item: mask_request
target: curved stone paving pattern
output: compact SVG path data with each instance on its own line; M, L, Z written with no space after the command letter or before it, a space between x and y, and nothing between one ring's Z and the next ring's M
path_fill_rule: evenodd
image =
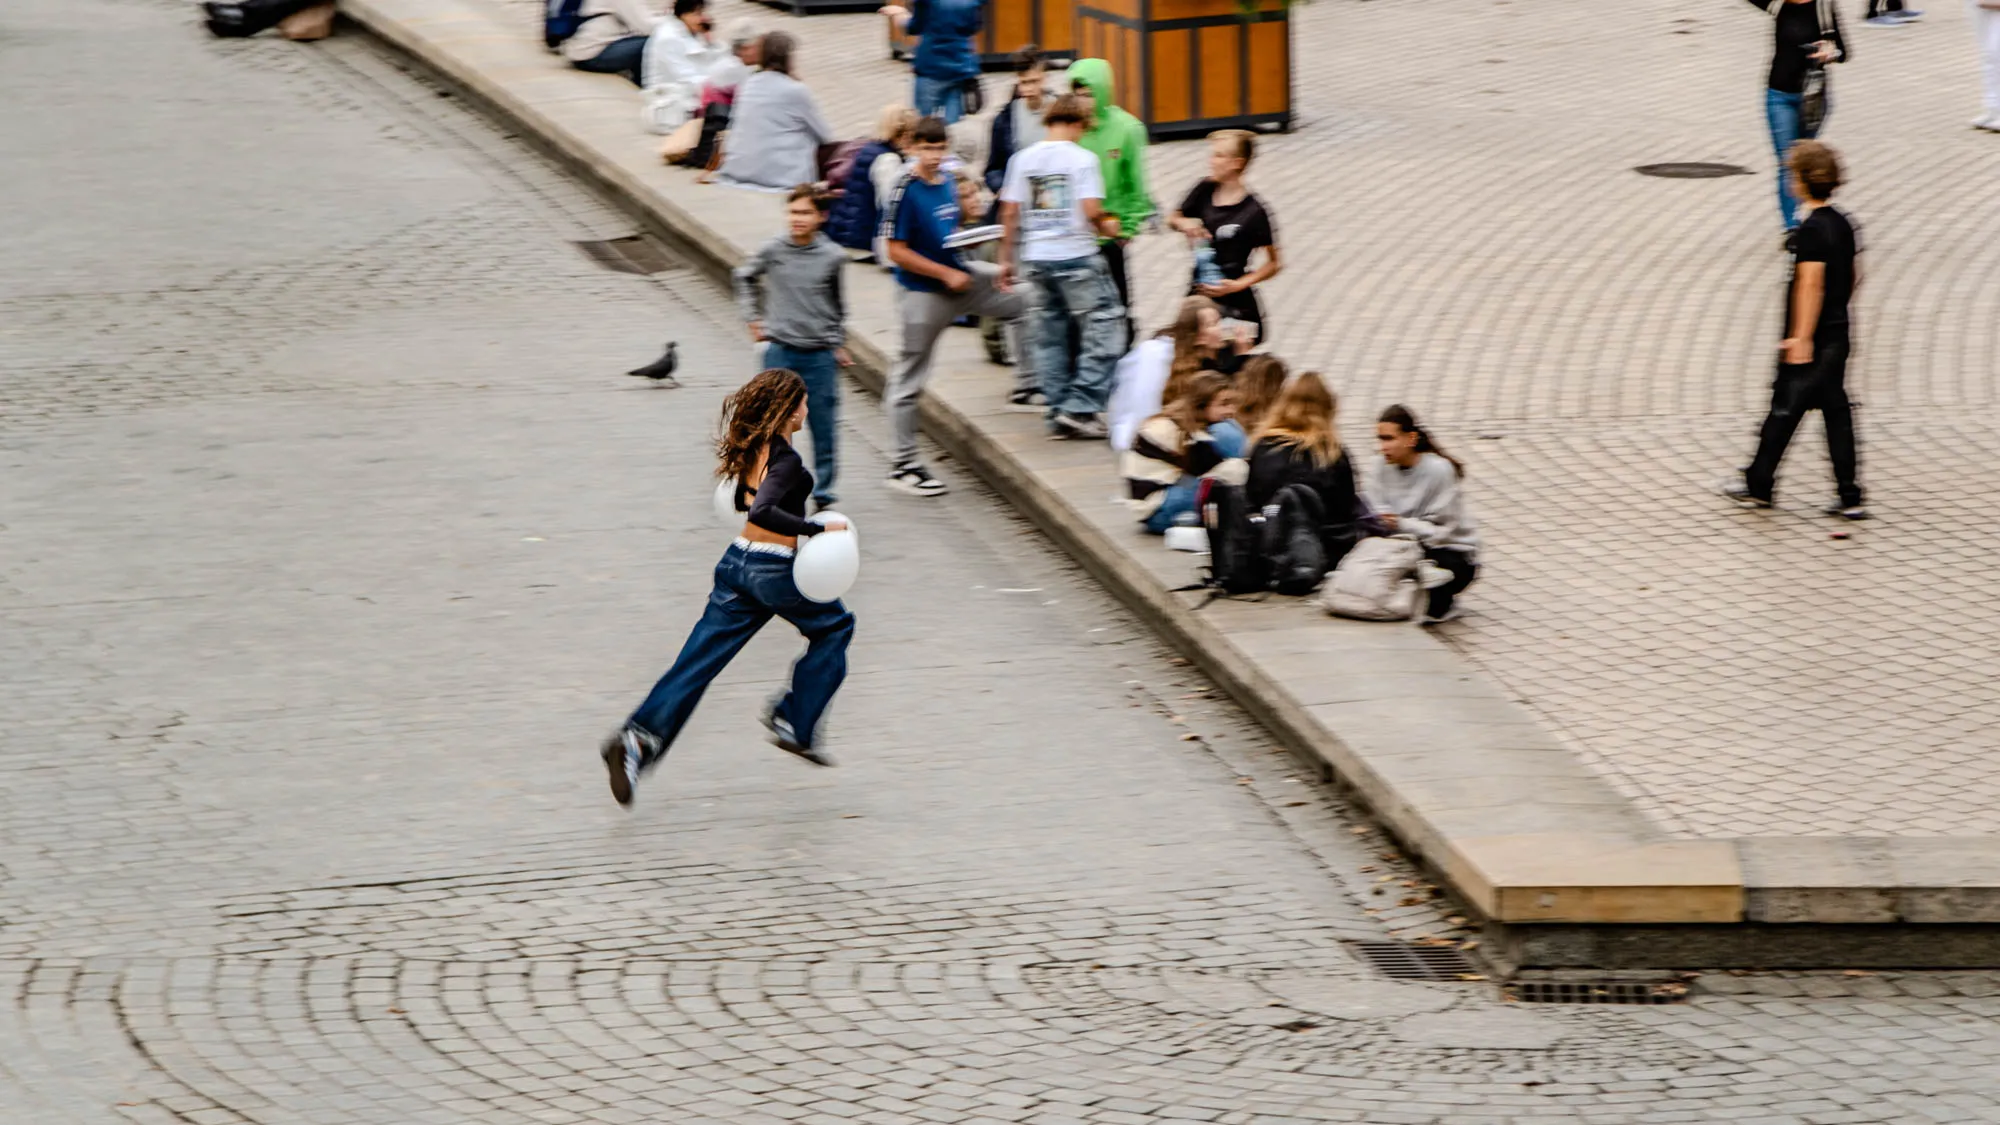
M1955 996L1926 1001L1705 999L1691 1009L1557 1010L1494 1006L1478 988L1280 974L1262 977L1063 966L734 960L606 965L546 960L488 963L188 959L143 964L43 963L25 967L21 993L48 1003L34 1027L117 1030L155 1067L134 1081L180 1120L248 1123L464 1120L556 1122L857 1120L1157 1122L1428 1121L1874 1121L1990 1119L2000 1000ZM1269 1026L1273 999L1316 1026L1298 1032Z

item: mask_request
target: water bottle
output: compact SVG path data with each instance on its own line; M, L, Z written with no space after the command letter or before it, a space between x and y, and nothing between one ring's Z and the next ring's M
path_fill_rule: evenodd
M1194 252L1194 268L1196 285L1219 285L1225 280L1222 269L1215 263L1213 247L1209 241L1203 240L1196 245Z

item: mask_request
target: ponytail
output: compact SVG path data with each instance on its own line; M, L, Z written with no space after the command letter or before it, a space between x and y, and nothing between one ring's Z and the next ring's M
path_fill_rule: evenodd
M1407 433L1415 433L1417 437L1416 451L1420 453L1433 453L1451 464L1456 477L1463 478L1465 471L1463 463L1443 450L1427 430L1420 425L1409 408L1397 403L1385 409L1378 418L1379 422L1394 424Z

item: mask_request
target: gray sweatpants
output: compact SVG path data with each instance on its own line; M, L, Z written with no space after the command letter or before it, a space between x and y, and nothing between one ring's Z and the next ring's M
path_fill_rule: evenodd
M902 353L890 374L885 401L893 442L893 466L898 467L918 463L918 406L929 379L936 342L945 329L962 316L990 316L1005 320L1018 357L1024 353L1020 346L1022 321L1028 305L1020 292L1002 292L997 288L998 266L970 260L964 263L973 283L963 293L900 290L899 298L903 335Z

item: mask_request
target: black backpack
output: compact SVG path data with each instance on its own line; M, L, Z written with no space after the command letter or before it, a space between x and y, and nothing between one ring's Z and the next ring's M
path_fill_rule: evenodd
M1317 587L1330 567L1321 535L1324 512L1320 496L1306 485L1294 484L1281 488L1261 510L1250 506L1243 488L1211 479L1205 480L1197 498L1210 541L1210 563L1202 582L1190 589L1208 589L1216 596L1274 592L1290 596L1303 596Z
M1329 569L1327 553L1322 538L1324 506L1318 493L1301 483L1281 487L1263 511L1261 553L1267 561L1271 589L1285 596L1301 596L1311 593L1320 583Z
M1265 519L1262 512L1251 508L1242 487L1205 477L1196 498L1210 544L1210 564L1199 588L1208 588L1219 596L1261 592L1270 588L1270 568L1263 552Z

